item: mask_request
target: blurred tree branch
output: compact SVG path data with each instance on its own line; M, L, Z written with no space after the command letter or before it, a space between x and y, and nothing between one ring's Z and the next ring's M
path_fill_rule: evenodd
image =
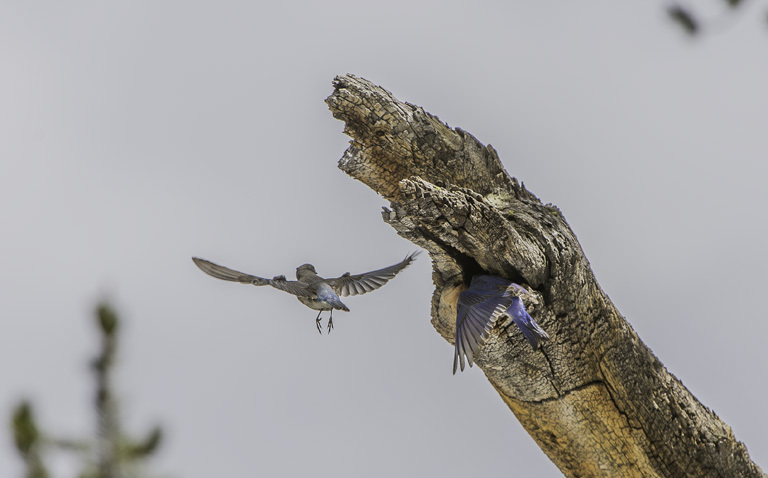
M744 10L743 6L746 2L743 0L722 0L724 9L717 17L711 18L702 18L704 16L689 6L676 2L669 5L666 9L668 17L681 28L687 34L693 37L721 28L736 15Z
M123 478L140 476L139 468L143 461L153 455L161 443L162 431L159 427L153 428L143 440L137 441L129 438L123 433L118 408L113 389L112 380L118 342L119 319L115 311L106 304L99 304L96 311L96 323L100 336L100 350L92 365L96 381L95 406L97 417L97 431L95 440L65 439L58 439L47 436L39 431L31 404L27 401L22 401L15 409L12 415L12 428L17 450L26 464L25 478L47 478L50 474L43 461L43 454L54 449L72 452L85 457L81 478Z
M16 448L24 461L26 466L25 478L47 478L49 475L42 460L41 453L42 440L37 425L32 406L28 401L22 401L16 408L13 413L11 422Z
M504 170L495 150L458 128L452 129L416 105L399 101L389 92L361 78L348 74L334 79L334 92L326 100L335 118L342 120L351 144L339 162L339 167L392 202L382 216L399 234L429 251L433 262L432 324L445 339L453 343L457 298L475 275L483 272L532 286L535 298L527 307L551 338L540 351L533 351L508 324L498 324L474 360L529 434L566 476L677 477L766 477L750 459L746 447L735 438L730 428L690 393L651 352L602 291L575 236L557 206L546 205Z

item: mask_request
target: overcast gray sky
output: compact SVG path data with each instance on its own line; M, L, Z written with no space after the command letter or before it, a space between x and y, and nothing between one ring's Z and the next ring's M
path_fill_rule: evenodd
M292 275L297 265L311 261L324 276L361 272L395 263L415 248L380 220L381 197L335 168L348 140L323 103L335 75L349 72L363 76L496 147L507 170L543 200L558 205L577 234L601 285L657 357L703 402L728 423L759 465L768 468L764 397L768 389L765 315L768 151L768 37L759 4L752 4L723 31L693 42L665 18L662 2L474 2L442 1L208 2L135 0L130 2L58 1L5 1L0 9L0 219L2 226L0 282L0 414L5 416L20 397L32 397L46 429L59 434L90 433L92 384L85 367L96 349L91 312L98 298L110 298L126 320L118 380L128 431L141 434L158 420L170 433L150 470L175 477L246 476L560 476L476 368L452 377L452 347L430 327L431 267L425 255L380 291L346 301L352 312L337 314L333 334L318 336L313 313L288 294L218 281L202 274L189 259L193 254L262 276ZM5 431L0 433L0 476L19 476L21 468ZM72 476L73 462L57 456L58 476Z

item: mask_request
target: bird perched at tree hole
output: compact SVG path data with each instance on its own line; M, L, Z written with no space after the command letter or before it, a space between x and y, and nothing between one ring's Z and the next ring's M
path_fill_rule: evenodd
M505 315L509 316L521 331L534 350L538 349L540 342L549 338L548 334L539 326L527 312L523 303L518 295L528 293L524 288L503 278L490 275L477 275L472 278L469 288L461 293L458 298L455 337L455 350L453 370L454 375L459 364L462 372L464 368L464 359L465 355L470 368L473 364L475 355L488 337L491 328L498 319Z
M193 261L202 271L211 276L223 280L258 286L268 285L296 296L299 301L310 308L319 312L316 318L317 331L321 333L321 315L323 311L330 311L330 316L328 322L328 334L333 329L332 314L334 309L338 310L349 311L349 308L338 298L366 293L381 287L415 260L420 251L416 251L406 256L404 260L394 265L377 270L360 274L353 275L348 272L337 278L328 279L318 276L313 264L303 264L296 269L296 281L286 280L285 276L281 275L268 279L233 270L216 264L201 258L193 257Z

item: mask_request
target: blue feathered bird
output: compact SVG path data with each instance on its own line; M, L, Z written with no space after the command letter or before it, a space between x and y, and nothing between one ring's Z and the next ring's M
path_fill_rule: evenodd
M519 294L528 293L524 288L503 278L490 275L478 275L473 277L469 288L461 293L458 299L455 338L455 352L453 370L455 375L458 365L463 372L465 356L470 368L473 364L474 356L488 337L493 324L502 316L509 316L514 322L534 349L538 349L540 342L549 338L548 334L539 326L527 312Z

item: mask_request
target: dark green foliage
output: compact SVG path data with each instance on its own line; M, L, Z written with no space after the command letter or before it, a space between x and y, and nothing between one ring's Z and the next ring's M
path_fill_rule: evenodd
M113 336L116 332L118 324L118 318L116 313L108 304L102 303L97 306L97 318L102 332L107 336Z
M709 18L702 18L702 15L697 15L696 9L688 6L684 6L677 4L672 4L666 8L667 15L689 35L694 36L700 35L704 32L719 31L730 24L729 20L735 18L735 11L745 3L743 0L724 0L726 10L713 17L710 14Z
M135 443L128 447L126 453L131 456L137 458L143 458L148 456L155 452L162 440L162 429L156 426L142 442Z
M692 36L698 33L699 29L699 25L698 23L689 11L677 5L674 5L667 8L667 12L671 19L677 23L683 28L685 32Z
M39 441L39 433L35 423L34 416L31 405L28 401L23 401L16 407L12 417L12 425L16 447L21 454L26 457L32 452L33 448Z
M32 407L28 401L22 401L15 409L12 415L12 430L16 447L19 453L25 462L26 466L25 478L47 478L49 475L40 457L41 437L37 427Z

